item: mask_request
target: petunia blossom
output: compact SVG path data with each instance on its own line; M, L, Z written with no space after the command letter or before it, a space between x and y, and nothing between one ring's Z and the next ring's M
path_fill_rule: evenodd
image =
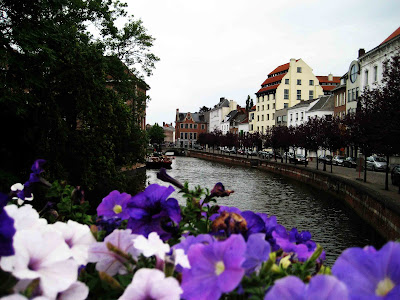
M16 183L11 186L10 189L12 193L12 198L13 200L17 200L18 205L22 205L24 202L25 201L32 201L34 197L33 196L31 193L31 197L26 197L25 195L24 199L19 198L18 195L19 194L24 190L24 185L23 185L20 183Z
M162 241L159 236L156 232L153 232L149 234L148 238L145 237L141 235L137 236L138 237L133 240L134 247L138 250L146 257L150 257L154 255L163 260L164 260L165 256L165 254L169 252L170 250L170 246Z
M38 230L26 230L17 231L14 238L15 255L8 257L3 257L0 262L0 266L4 270L12 273L14 277L24 280L32 280L38 278L40 279L40 288L43 292L43 296L54 298L59 292L63 292L77 280L78 269L78 265L71 257L71 251L59 233L54 231L48 231L42 232Z
M49 225L60 232L64 239L66 243L71 249L72 257L76 260L79 265L86 265L88 261L88 251L91 244L97 243L91 232L89 226L78 223L70 219L67 223L61 222L56 222L55 224Z
M146 190L132 197L128 204L128 209L130 217L128 221L127 228L131 229L133 233L144 235L146 237L152 232L157 232L161 238L161 239L165 241L172 237L174 230L176 230L175 225L179 223L181 219L180 208L177 200L173 198L166 199L174 190L173 186L165 187L156 184L152 184L147 187Z
M124 265L127 261L127 258L117 254L109 249L108 245L112 245L112 246L126 254L130 254L133 258L137 258L140 254L140 251L135 248L132 241L138 235L134 235L130 229L124 230L115 230L109 235L105 238L103 242L97 242L91 245L89 249L89 254L88 261L96 263L96 269L99 271L103 271L112 276L118 273L125 274L126 270Z
M318 275L310 279L310 284L305 284L297 277L293 276L289 276L276 280L271 288L265 296L264 300L273 300L277 299L282 300L348 300L348 292L344 283L343 283L333 276L323 275Z
M162 300L176 300L180 299L180 295L182 294L182 290L178 282L175 278L171 277L165 278L164 273L156 269L152 269L142 268L137 271L134 276L131 283L128 285L123 294L118 300L145 300L149 299Z
M181 286L184 291L183 298L188 300L195 299L209 299L207 300L219 299L223 293L227 293L233 291L239 284L244 274L244 270L241 266L245 259L246 243L242 235L232 235L226 240L206 245L200 243L192 246L189 250L188 255L191 269L183 269Z
M376 251L371 247L361 248L348 248L342 253L336 261L332 269L332 274L347 285L351 299L400 299L400 243L396 242L387 242L380 250Z
M102 216L108 218L117 217L123 220L129 219L129 216L127 208L127 204L129 200L130 200L132 196L126 193L121 193L117 190L113 190L109 195L105 197L97 208L97 212L98 216Z
M247 246L245 256L246 259L242 265L242 267L246 269L246 274L249 275L255 271L258 271L261 266L261 264L269 259L269 255L271 251L270 245L265 239L265 234L261 233L257 233L250 235L247 242Z
M0 193L0 256L9 256L14 254L13 242L13 238L16 231L14 224L15 222L13 218L9 216L7 212L4 208L9 200L8 196L4 194Z
M47 225L47 220L43 218L40 218L38 213L31 205L27 204L20 207L14 204L10 204L12 205L8 205L4 208L8 215L14 219L14 225L17 231L28 229L38 229L42 228Z

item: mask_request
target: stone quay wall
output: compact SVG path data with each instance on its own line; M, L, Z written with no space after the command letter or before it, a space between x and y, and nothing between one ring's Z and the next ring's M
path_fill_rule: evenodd
M231 164L253 167L273 173L292 178L322 190L341 200L357 213L362 219L376 229L378 233L388 240L400 239L400 203L396 202L373 189L362 185L356 181L352 180L330 173L314 169L296 166L291 164L277 163L273 161L260 160L257 158L243 156L227 155L190 150L186 152L188 156Z

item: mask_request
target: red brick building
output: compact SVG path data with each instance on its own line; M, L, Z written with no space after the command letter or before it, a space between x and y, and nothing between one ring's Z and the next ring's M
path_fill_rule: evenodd
M204 113L189 113L191 112L184 113L180 113L178 108L176 111L176 124L175 128L176 132L175 138L176 136L177 146L180 147L191 148L196 142L198 138L200 133L207 133L207 124Z

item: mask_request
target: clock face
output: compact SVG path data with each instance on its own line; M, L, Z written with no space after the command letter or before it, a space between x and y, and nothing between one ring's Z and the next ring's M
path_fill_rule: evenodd
M358 64L354 64L351 68L350 73L350 79L353 84L356 80L358 75Z

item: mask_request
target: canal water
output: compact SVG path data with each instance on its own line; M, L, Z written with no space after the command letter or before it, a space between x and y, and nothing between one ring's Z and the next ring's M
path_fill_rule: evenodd
M307 230L311 232L313 240L323 247L327 255L326 264L331 266L343 250L349 247L362 247L366 245L372 245L380 249L384 241L375 231L375 230L363 221L339 200L321 191L287 178L261 171L255 168L236 166L188 157L176 157L173 162L172 169L167 171L168 174L182 182L188 181L191 189L198 185L204 188L212 189L216 182L222 182L226 189L235 190L230 196L218 199L218 204L238 207L242 210L250 210L276 216L279 223L289 229L295 227L300 231ZM147 170L147 184L157 183L161 185L168 185L156 178L157 170ZM185 200L175 191L172 196L178 200L181 204L185 204Z

